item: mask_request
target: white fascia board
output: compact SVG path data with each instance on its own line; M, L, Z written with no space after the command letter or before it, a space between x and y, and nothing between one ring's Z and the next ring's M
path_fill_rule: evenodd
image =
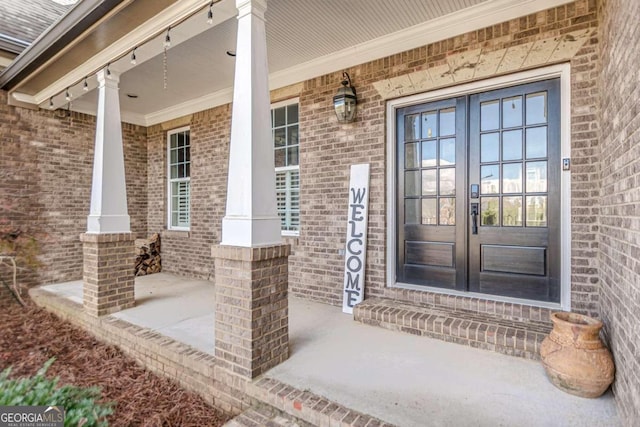
M22 93L23 92L11 92L11 96L17 101L23 103L32 104L36 104L34 96Z

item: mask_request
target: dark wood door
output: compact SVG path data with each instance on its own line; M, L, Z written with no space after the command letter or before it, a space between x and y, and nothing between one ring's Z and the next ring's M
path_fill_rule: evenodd
M536 300L560 302L560 118L559 79L555 79L472 95L469 100L470 111L469 182L479 186L479 197L469 200L470 214L477 203L477 234L469 233L469 291Z
M400 282L462 290L466 289L465 232L466 186L464 172L466 168L466 97L452 99L405 108L398 111L397 191L398 245L397 278Z
M529 299L558 302L560 297L560 120L559 79L555 79L403 108L397 111L397 253L396 278L398 282Z

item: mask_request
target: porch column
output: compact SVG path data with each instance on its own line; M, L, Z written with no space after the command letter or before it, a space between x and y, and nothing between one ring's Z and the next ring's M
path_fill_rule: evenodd
M253 378L288 358L288 302L287 298L289 245L282 245L280 222L276 207L274 156L271 135L270 106L264 13L267 5L265 0L235 0L238 11L238 26L226 212L222 222L222 237L220 245L212 247L212 254L215 259L216 300L215 327L215 355L221 366L246 378Z
M121 124L118 89L119 75L112 71L108 73L105 68L97 73L98 87L98 103L90 213L87 222L87 232L81 235L84 259L83 290L83 303L86 311L96 317L134 306L134 237L130 229L130 220L127 209L127 201Z

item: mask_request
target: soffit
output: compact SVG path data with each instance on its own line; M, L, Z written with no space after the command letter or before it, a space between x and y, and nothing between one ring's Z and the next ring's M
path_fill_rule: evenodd
M270 73L278 72L387 35L487 1L483 0L435 0L427 2L423 0L354 0L347 1L327 0L269 0L266 15L267 41ZM137 114L147 115L196 98L228 89L233 85L234 59L225 54L226 50L235 50L237 25L236 19L229 19L169 49L167 53L167 88L164 89L164 59L162 53L130 69L121 76L121 109ZM92 92L84 96L77 104L88 109L96 103L96 94ZM138 95L136 99L125 97L127 93Z
M348 48L401 30L484 2L487 0L390 0L328 0L324 1L310 0L269 0L266 16L270 71L276 71Z
M340 71L352 66L466 32L566 3L567 0L364 0L269 0L266 15L267 42L271 90L327 73ZM121 107L124 120L145 125L157 123L231 101L235 61L224 52L235 49L237 24L234 0L221 0L214 8L216 18L213 26L206 25L206 1L189 0L196 14L171 30L172 46L167 50L166 65L162 46L163 32L138 49L138 63L132 66L127 55L112 63L112 69L122 74L120 81ZM70 86L73 93L72 110L95 114L96 106L95 80L91 74L109 60L73 69L77 63L124 34L144 17L138 13L127 14L126 10L113 17L113 28L106 27L92 36L84 54L81 44L68 54L69 61L60 61L60 69L47 70L15 91L32 94L38 92L34 99L45 109L51 96L56 107L66 107L63 93L66 86ZM152 5L162 3L166 6L171 0L135 0L149 16L162 7ZM119 47L134 48L140 40L118 40ZM90 91L86 93L81 90L81 79L88 74ZM166 10L148 21L156 24L163 19L168 22ZM126 97L127 93L138 95L136 99Z

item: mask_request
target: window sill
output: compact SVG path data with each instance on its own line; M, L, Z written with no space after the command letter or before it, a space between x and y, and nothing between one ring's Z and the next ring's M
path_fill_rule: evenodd
M163 238L189 238L190 236L190 231L186 230L163 230L161 234L162 239Z

